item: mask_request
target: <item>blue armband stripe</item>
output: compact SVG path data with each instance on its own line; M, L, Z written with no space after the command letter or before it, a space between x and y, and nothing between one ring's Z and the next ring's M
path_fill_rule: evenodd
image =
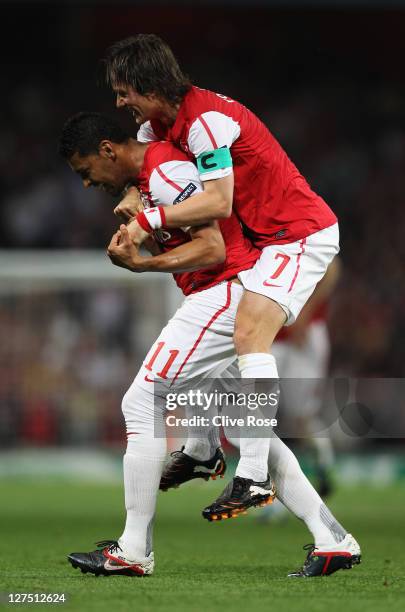
M221 147L221 148L206 152L197 157L197 164L198 170L200 174L208 173L219 169L232 168L233 164L231 155L229 147Z

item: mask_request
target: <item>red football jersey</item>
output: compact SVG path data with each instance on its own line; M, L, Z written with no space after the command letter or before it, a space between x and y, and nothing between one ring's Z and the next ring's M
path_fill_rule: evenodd
M203 190L197 169L184 153L168 142L157 142L149 145L145 154L143 166L138 177L138 183L145 207L175 205ZM238 218L234 214L229 218L219 222L226 248L226 259L223 263L210 268L174 274L175 280L185 295L206 289L234 276L239 272L251 268L261 254L243 234ZM155 239L159 244L164 252L172 249L191 240L187 227L177 229L161 229L153 232Z
M169 140L188 154L190 159L195 159L203 153L228 146L232 155L235 185L234 192L233 208L245 228L245 232L259 248L275 243L282 244L296 241L336 223L336 217L324 200L313 191L277 141L263 123L243 105L225 96L193 86L181 103L174 125L170 128L155 120L142 124L137 137L142 143L154 140ZM210 180L223 177L232 172L232 168L224 168L200 175L201 180Z

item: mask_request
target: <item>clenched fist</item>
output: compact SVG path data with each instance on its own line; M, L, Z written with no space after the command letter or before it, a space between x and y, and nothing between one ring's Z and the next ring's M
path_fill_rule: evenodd
M107 253L113 264L136 272L141 272L145 271L145 258L139 255L138 249L134 244L125 225L121 225L119 230L114 234L107 248Z
M116 216L120 216L123 220L127 222L132 219L140 212L144 209L143 204L140 193L136 187L132 186L128 190L125 196L114 209L114 213Z

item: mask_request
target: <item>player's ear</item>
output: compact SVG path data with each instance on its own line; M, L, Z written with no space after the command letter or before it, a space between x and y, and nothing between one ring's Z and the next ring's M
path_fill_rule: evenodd
M110 159L114 162L116 158L116 154L114 146L112 142L108 140L102 140L99 146L99 155L104 158L106 159Z

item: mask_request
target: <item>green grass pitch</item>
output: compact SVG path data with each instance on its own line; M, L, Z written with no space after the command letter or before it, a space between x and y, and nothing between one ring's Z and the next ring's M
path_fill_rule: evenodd
M3 595L3 607L19 609L53 607L49 604L4 605L4 594L10 592L67 593L68 603L59 605L62 609L83 611L208 612L239 610L316 611L340 612L388 610L392 612L405 610L405 555L404 528L405 488L403 484L384 489L361 487L340 490L331 501L331 507L341 521L358 538L363 550L363 563L349 571L341 571L328 578L296 580L286 578L287 572L299 566L305 558L300 546L312 540L303 525L293 517L284 523L261 524L255 520L256 510L247 516L211 524L199 517L202 507L214 498L224 483L190 483L182 488L159 495L154 545L156 564L155 575L146 578L96 577L73 570L66 560L66 553L77 550L92 551L95 540L119 537L123 524L123 493L120 486L41 481L35 482L0 482L0 518L1 542L0 591Z

